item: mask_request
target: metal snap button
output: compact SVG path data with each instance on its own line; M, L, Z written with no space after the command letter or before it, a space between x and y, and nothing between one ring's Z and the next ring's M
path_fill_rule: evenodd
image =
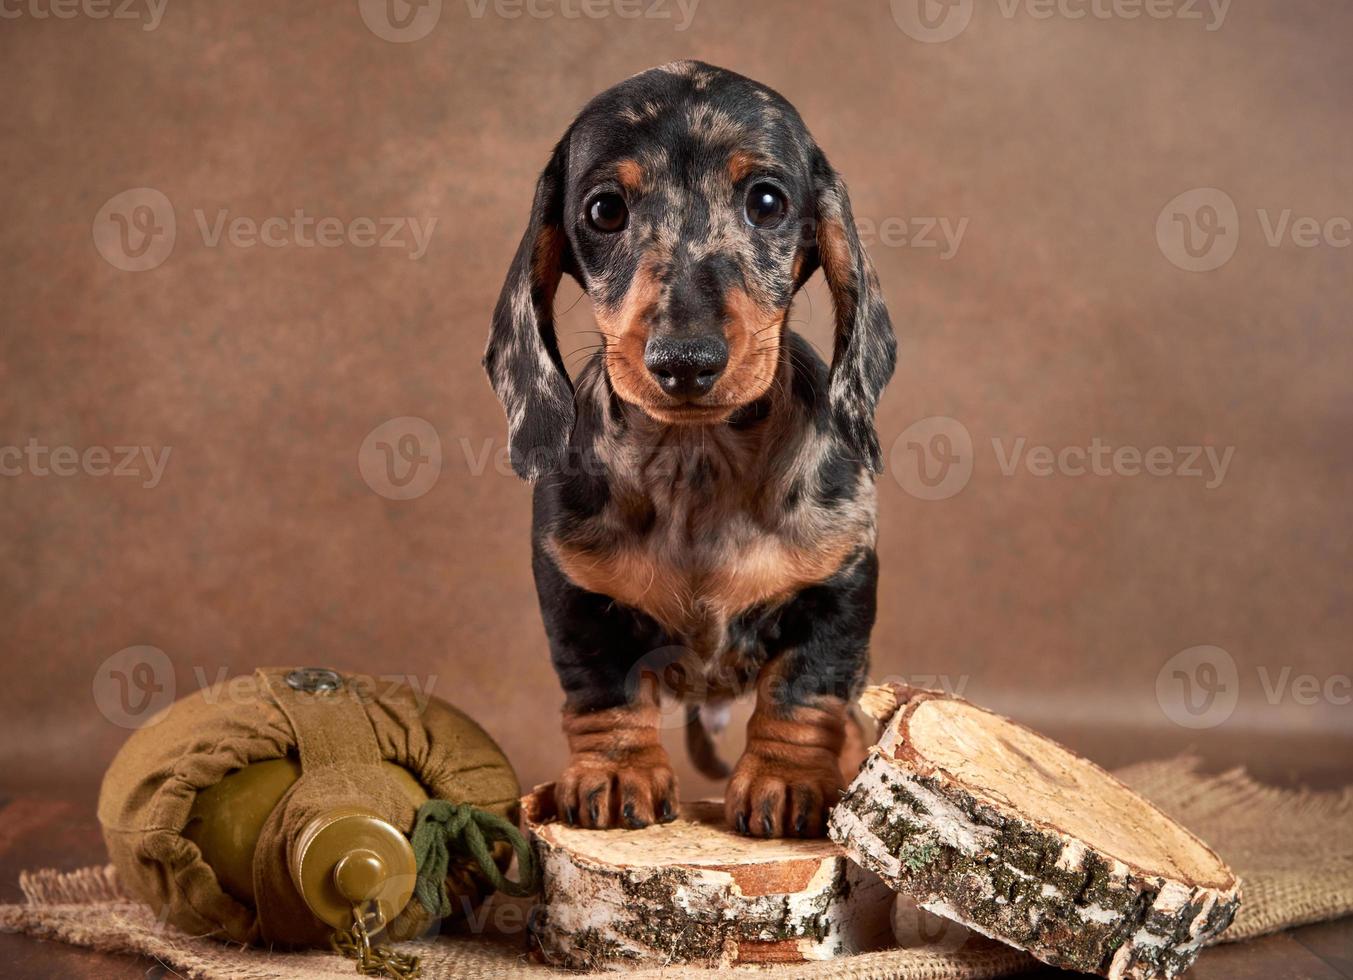
M288 685L296 690L308 693L327 693L339 690L342 686L342 679L338 673L328 668L307 667L294 670L287 674L285 679Z

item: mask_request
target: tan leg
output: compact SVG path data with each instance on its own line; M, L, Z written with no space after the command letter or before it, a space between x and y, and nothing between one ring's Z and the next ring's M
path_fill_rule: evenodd
M809 705L786 704L776 691L782 684L774 662L763 669L757 683L757 703L748 725L747 744L730 780L725 799L726 818L731 827L741 833L764 837L792 836L817 837L824 833L826 809L836 801L843 784L840 755L846 742L847 708L844 700L822 696Z
M648 685L632 705L587 714L564 710L563 726L572 758L555 787L557 811L567 823L597 829L619 827L638 829L655 822L666 822L675 818L678 804L676 783L668 756L659 739L659 714L656 691Z

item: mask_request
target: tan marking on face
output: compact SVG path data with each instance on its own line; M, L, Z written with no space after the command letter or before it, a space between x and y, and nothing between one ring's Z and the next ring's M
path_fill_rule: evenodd
M655 275L656 260L643 259L619 310L597 309L597 322L607 341L606 369L614 389L623 400L638 406L657 421L675 425L706 425L726 420L733 411L762 397L774 383L780 352L780 328L787 311L759 304L744 289L730 289L725 296L725 317L724 337L729 347L729 361L724 373L709 395L697 403L675 404L652 379L644 363L644 352L648 337L648 324L663 290Z
M741 181L755 170L759 163L759 158L754 154L746 151L740 150L735 152L729 157L728 172L731 180L735 184Z
M612 385L622 399L642 407L657 400L663 394L649 375L644 362L644 351L648 336L648 322L660 298L662 287L656 276L656 262L646 257L639 265L629 289L618 309L612 310L598 307L596 314L598 325L606 341L606 370Z
M787 311L762 305L743 289L733 288L726 293L725 306L727 318L725 337L729 346L728 364L712 395L732 410L759 399L773 384L780 353L780 328Z
M718 404L706 406L687 404L677 406L661 389L649 373L644 361L650 321L661 297L662 287L656 276L659 259L651 254L641 260L631 285L618 309L610 310L599 307L596 313L598 325L607 342L605 362L606 372L616 393L625 401L638 406L653 418L669 424L710 424L724 420L732 408Z
M616 164L615 169L617 178L623 187L634 193L640 192L644 183L644 168L636 159L623 159Z

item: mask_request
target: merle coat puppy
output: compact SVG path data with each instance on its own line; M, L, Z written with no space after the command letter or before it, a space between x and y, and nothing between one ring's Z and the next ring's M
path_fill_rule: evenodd
M534 488L533 568L554 664L566 695L563 724L572 758L555 788L560 816L587 827L637 827L675 817L675 779L661 743L657 677L674 654L707 707L755 685L757 703L726 794L727 820L740 833L817 836L843 783L838 761L848 725L847 705L864 677L876 605L875 480L881 457L873 420L876 403L895 366L895 340L875 272L858 238L846 189L792 106L775 92L738 74L697 62L678 62L637 75L594 98L568 128L538 181L530 220L495 311L485 366L508 415L512 465ZM573 385L564 367L553 327L552 301L564 272L578 280L594 304L602 342ZM787 324L793 296L820 267L834 299L835 339L830 369ZM701 771L723 775L704 725L690 724L686 740Z

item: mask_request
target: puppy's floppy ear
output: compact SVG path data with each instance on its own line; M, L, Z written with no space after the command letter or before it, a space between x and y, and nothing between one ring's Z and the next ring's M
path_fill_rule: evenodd
M537 184L529 224L518 248L497 303L483 364L508 417L511 462L519 477L532 481L562 466L574 420L573 388L564 367L555 335L553 303L563 270L572 268L571 254L563 226L567 137L555 149Z
M875 406L896 364L896 341L875 270L859 239L845 185L818 149L812 157L817 209L815 228L816 257L821 266L832 296L835 313L835 338L829 388L829 409L835 424L845 440L876 473L881 470L881 453L874 425Z

